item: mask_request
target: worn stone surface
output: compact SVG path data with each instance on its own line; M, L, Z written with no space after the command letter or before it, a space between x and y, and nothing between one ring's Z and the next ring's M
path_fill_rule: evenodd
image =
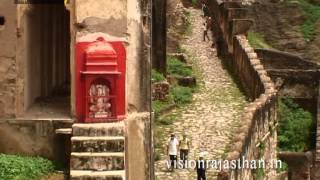
M169 93L169 83L164 81L165 82L161 82L153 83L152 86L152 101L159 100L165 100L167 96Z
M125 172L125 127L123 122L117 122L115 123L102 123L80 124L75 124L72 126L73 132L73 136L71 139L71 143L72 151L70 161L70 179L123 179ZM120 172L120 175L116 174Z
M111 123L113 124L106 123L88 124L74 124L73 127L73 135L76 136L91 136L89 137L96 136L124 136L124 132L123 123L121 122L117 123Z
M118 139L102 140L104 139L98 140L100 139L94 140L95 139L91 140L90 139L81 141L82 140L76 140L76 141L72 139L72 151L75 152L123 152L124 150L124 138L122 139Z
M99 156L99 154L96 155L98 156L79 156L71 154L70 164L70 168L73 170L87 170L104 171L119 170L123 170L124 168L124 156L112 156L114 155L106 156Z
M131 179L147 180L151 179L152 173L151 169L153 168L151 163L151 155L152 151L151 146L152 141L151 138L150 115L149 111L144 113L135 113L130 115L125 121L127 145L126 146L126 165L127 175L127 179L131 180Z
M112 176L114 177L107 176L103 177L99 176L93 177L95 176L86 176L82 177L72 177L71 180L125 180L120 176Z
M200 90L194 96L193 102L185 107L173 111L172 113L177 115L176 121L170 126L158 127L165 137L169 137L170 133L173 132L180 138L183 133L186 133L191 140L191 151L188 159L195 160L198 158L200 152L208 152L206 159L220 159L225 152L226 146L230 144L230 140L234 135L239 123L241 113L246 103L245 97L240 91L231 77L223 67L221 60L217 58L215 50L210 47L212 45L208 42L202 42L201 19L201 12L197 9L190 8L188 10L190 13L192 28L192 34L185 39L181 44L182 46L190 55L195 57L194 67L199 68L202 78L200 83ZM179 169L174 172L168 172L166 163L167 159L166 152L166 147L167 143L166 138L161 143L161 149L157 149L160 153L160 160L156 162L156 179L163 180L163 179L182 180L196 179L196 173L194 169ZM207 173L208 179L216 179L217 169L210 169Z

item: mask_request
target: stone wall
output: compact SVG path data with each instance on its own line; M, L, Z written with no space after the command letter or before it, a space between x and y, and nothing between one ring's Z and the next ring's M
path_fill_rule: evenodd
M241 159L252 160L264 159L266 163L276 159L276 144L277 140L276 127L276 105L277 99L275 87L271 79L254 50L249 44L245 35L253 21L245 18L246 13L246 9L242 8L241 2L232 2L210 1L209 6L213 18L216 22L213 30L215 33L216 37L223 37L217 39L217 48L218 54L226 63L239 79L245 91L252 101L244 110L239 130L236 132L237 136L233 140L233 144L227 156L227 160L237 160L244 161ZM235 169L225 169L219 173L219 179L257 179L259 175L258 170L253 170L239 167ZM276 179L276 173L275 169L267 167L263 170L265 175L262 179Z
M316 120L317 125L316 132L317 136L316 147L314 155L315 164L314 164L311 172L312 174L311 179L320 179L320 172L319 168L320 164L320 118L319 114L320 110L320 93L320 65L309 61L307 61L298 56L288 53L279 51L262 49L256 49L259 58L261 58L264 66L269 74L276 85L276 87L279 91L278 95L281 97L290 97L302 107L307 110L311 112ZM298 173L299 178L310 179L309 174L302 177L301 172L299 169L301 167L296 167L295 163L289 164L289 170L291 167L291 173L288 174L292 176L293 180Z
M312 153L310 152L279 152L278 155L279 159L287 163L288 165L288 173L289 179L298 180L309 180L311 177L311 167L313 163L312 158Z
M151 120L150 113L134 113L129 116L125 121L126 131L126 144L127 142L126 151L126 171L127 179L131 179L148 180L153 177L152 166L153 166L152 159L152 148L151 150L152 142L150 138L151 136Z
M68 167L70 152L70 135L56 134L56 129L63 128L70 128L73 122L69 120L0 120L0 133L1 137L0 142L0 153L11 154L18 154L32 156L41 156L47 158L65 166Z
M16 81L17 77L16 68L16 41L17 33L16 22L17 18L16 11L16 5L11 1L0 1L0 9L1 15L5 17L5 22L4 26L0 30L0 45L1 49L0 54L0 117L14 117L16 109L15 105L16 101L15 92L16 94Z
M312 62L307 61L298 56L293 55L289 53L279 51L262 49L256 49L258 56L261 60L263 65L272 79L276 85L279 92L279 96L285 97L289 97L301 100L305 99L310 102L314 105L317 100L318 94L318 82L320 75L320 66ZM313 113L317 110L312 110Z

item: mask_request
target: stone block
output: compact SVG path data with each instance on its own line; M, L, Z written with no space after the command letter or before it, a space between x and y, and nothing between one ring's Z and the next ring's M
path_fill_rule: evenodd
M125 171L122 170L118 171L92 171L86 170L88 171L80 170L71 170L70 173L70 179L73 180L125 180Z
M72 143L72 152L123 152L124 150L124 137L98 137L94 138L90 137L72 137L71 141Z
M152 84L152 98L153 102L155 100L165 100L167 96L169 93L169 83L167 82L160 82Z
M73 136L124 136L125 132L124 131L124 126L123 122L118 122L120 123L103 123L85 124L75 124L72 126L73 132Z
M189 77L182 77L178 78L178 84L181 86L191 87L196 86L196 79L197 78L193 77L187 76Z
M103 171L124 170L124 153L72 153L71 155L70 166L72 170L86 170Z

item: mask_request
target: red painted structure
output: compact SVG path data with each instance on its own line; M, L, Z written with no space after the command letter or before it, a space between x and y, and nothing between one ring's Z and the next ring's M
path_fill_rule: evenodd
M109 122L121 120L125 119L125 84L126 56L125 49L122 42L107 42L100 36L95 42L78 42L76 45L76 115L79 121L87 123L94 122Z

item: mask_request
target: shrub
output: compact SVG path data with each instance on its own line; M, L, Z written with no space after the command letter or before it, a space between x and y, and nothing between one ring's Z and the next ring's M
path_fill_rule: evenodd
M169 74L181 76L190 76L194 73L192 73L192 69L188 68L185 63L181 62L181 61L174 57L169 57L168 60L167 71Z
M23 180L36 179L40 179L40 177L47 174L54 171L54 166L52 162L46 159L39 157L26 157L15 155L10 155L0 154L0 179L6 179Z
M313 125L313 118L311 113L304 110L297 105L293 100L288 98L289 99L283 99L279 101L279 119L278 136L278 140L279 148L284 151L288 151L301 152L310 149L312 143L311 137L311 133Z
M155 70L152 70L152 81L156 82L160 82L165 80L166 78L160 73Z
M190 103L192 100L192 89L188 87L176 86L172 88L171 91L173 98L174 102L177 104L183 104Z

